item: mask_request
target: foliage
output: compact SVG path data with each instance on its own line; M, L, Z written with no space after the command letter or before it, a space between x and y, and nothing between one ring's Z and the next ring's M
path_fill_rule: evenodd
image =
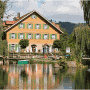
M63 29L61 29L64 33L60 35L60 40L62 43L62 49L65 50L66 48L67 46L68 48L68 42L69 36L67 32L62 28Z
M62 42L59 40L55 40L53 43L53 48L58 48L59 50L62 46Z
M6 5L8 0L3 1L1 0L0 1L0 18L3 18L4 12L5 14Z
M2 32L3 28L2 22L3 23L2 19L5 12L6 6L8 0L1 1L1 0L0 1L0 55L6 56L7 54L7 44L6 40L2 40L3 34L3 30Z
M23 49L25 49L29 44L29 40L27 39L22 39L22 41L21 39L19 43L21 47Z
M7 41L6 40L2 40L2 32L0 32L0 55L6 56L7 54L7 50L8 52L7 47Z
M59 23L56 23L60 25L60 29L61 27L65 29L66 32L70 35L73 31L74 27L78 25L77 24L69 22L63 22L59 21Z
M90 25L90 1L88 0L81 0L81 4L83 8L84 14L84 18L87 24Z
M7 86L8 82L8 73L4 71L0 68L0 89L3 89Z
M66 49L66 47L70 46L69 45L68 40L69 40L69 36L65 29L64 29L61 27L60 26L61 29L64 33L60 35L60 40L55 40L53 44L53 47L56 48L60 49L60 53L58 54L63 55L65 55L66 51L65 53Z
M80 61L80 57L81 59L82 55L86 55L90 56L90 30L89 26L85 25L81 25L83 24L80 25L74 29L74 30L70 37L68 42L71 48L72 48L72 52L73 52L75 56L76 54L76 59L77 57Z
M27 74L25 70L22 70L21 73L21 77L23 78L27 78L28 75Z

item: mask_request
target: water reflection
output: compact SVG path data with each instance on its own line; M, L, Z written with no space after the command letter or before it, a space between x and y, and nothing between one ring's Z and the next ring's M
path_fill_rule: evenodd
M27 65L16 65L4 66L0 66L3 69L0 69L0 88L3 89L1 88L10 89L57 89L55 88L60 89L85 89L90 88L90 78L88 78L90 75L90 73L86 73L86 70L82 69L84 70L78 70L75 68L70 68L67 70L60 70L57 68L53 68L53 65L49 64L31 64Z
M12 65L5 67L7 66L2 66L3 70L5 70L8 74L8 82L7 89L17 89L15 88L23 89L21 88L26 89L40 89L38 88L42 89L53 88L59 84L59 79L54 75L53 74L53 68L51 64L50 65L48 64L43 64L45 65L41 64L34 64L30 65Z
M2 68L0 68L0 88L4 89L6 86L8 82L8 76L7 71L6 73L3 69L2 71Z

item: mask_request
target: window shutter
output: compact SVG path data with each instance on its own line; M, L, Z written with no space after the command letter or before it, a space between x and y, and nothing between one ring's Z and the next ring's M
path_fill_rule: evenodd
M35 30L36 28L36 23L35 25Z
M11 44L9 44L9 51L11 51Z
M49 30L49 26L48 24L48 28Z
M18 47L16 43L15 45L15 51L17 51L17 47Z
M52 33L50 36L51 40L52 38Z
M33 28L33 23L32 25L32 30Z
M25 28L25 22L23 25L23 28Z
M43 25L43 30L44 28L44 23Z
M41 29L41 25L40 23L40 28L38 29Z
M49 38L49 33L48 35L48 40Z
M57 34L55 34L55 39L57 39Z
M43 35L43 40L44 38L44 33Z
M28 23L27 25L27 30L28 28Z
M23 37L25 40L25 34L24 32Z
M41 33L40 35L40 40L41 38Z
M20 39L20 33L18 33L18 39Z
M15 32L15 39L17 39L17 34Z
M9 39L11 39L11 33L9 33Z
M32 35L32 40L33 38L33 33Z
M28 39L28 32L26 35L26 39Z
M36 33L35 35L35 40L36 38Z

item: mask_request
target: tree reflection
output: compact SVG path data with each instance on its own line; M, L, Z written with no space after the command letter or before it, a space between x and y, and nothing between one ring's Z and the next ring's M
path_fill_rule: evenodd
M8 73L0 68L0 89L4 89L8 83Z
M75 89L90 89L90 81L89 76L90 78L90 72L88 75L87 73L89 72L86 72L86 69L81 69L83 70L77 70L75 77Z

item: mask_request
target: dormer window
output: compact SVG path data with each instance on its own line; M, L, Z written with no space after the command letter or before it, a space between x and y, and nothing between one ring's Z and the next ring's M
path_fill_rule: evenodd
M32 19L36 19L36 15L32 15L32 17L31 15Z
M36 29L40 29L41 27L41 25L40 24L36 24L35 27Z

